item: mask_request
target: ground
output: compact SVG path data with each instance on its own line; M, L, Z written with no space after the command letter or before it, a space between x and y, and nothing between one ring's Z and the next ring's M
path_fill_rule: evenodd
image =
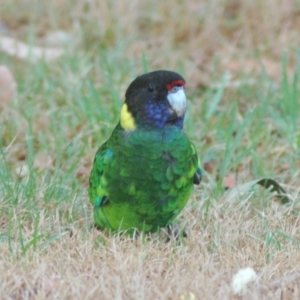
M155 3L151 1L42 1L2 0L0 15L0 204L0 299L248 299L299 299L300 222L299 217L300 125L299 79L300 7L296 1L200 1L192 0ZM96 150L109 136L118 119L126 88L137 75L157 69L169 69L181 73L187 80L188 111L184 129L196 146L204 167L203 182L195 190L185 209L176 221L176 225L186 230L188 236L180 242L173 240L166 242L166 233L143 236L133 239L125 235L110 235L93 228L92 209L87 196L88 177ZM236 295L232 286L232 279L239 270L248 267L255 271L257 278L248 284L243 295ZM275 193L256 184L262 178L272 179L277 187ZM284 205L276 195L282 186L289 202Z

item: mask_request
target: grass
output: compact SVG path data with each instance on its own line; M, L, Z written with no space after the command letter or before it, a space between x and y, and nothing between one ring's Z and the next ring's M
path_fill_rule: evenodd
M260 286L272 286L273 281L298 271L300 234L299 205L300 135L299 98L299 37L296 33L299 27L299 8L296 3L245 1L241 3L233 1L175 1L172 5L162 2L155 7L151 1L140 2L94 1L41 1L32 6L21 0L3 0L1 20L5 33L27 42L45 46L45 37L52 31L65 30L71 40L62 57L50 63L42 60L32 64L0 52L1 62L13 72L17 83L17 95L0 111L0 299L235 299L230 284L232 277L240 268L253 267L258 274ZM197 189L177 221L189 234L181 246L174 241L166 243L164 233L134 240L122 235L109 236L93 228L92 208L87 199L87 183L94 155L99 145L106 140L117 122L125 91L130 82L138 75L147 71L162 68L176 70L186 77L189 103L185 129L195 144L206 170L202 185ZM231 198L231 190L226 191L224 183L229 178L233 178L233 185L242 184L265 177L275 179L283 185L293 200L291 205L283 206L265 189L255 187ZM282 287L264 292L255 283L244 299L299 299L299 285L293 282Z

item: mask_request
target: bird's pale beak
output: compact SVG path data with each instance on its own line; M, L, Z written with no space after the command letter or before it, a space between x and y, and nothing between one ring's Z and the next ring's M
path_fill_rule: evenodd
M186 98L185 91L183 87L176 87L178 86L174 87L168 92L167 98L172 110L176 113L177 117L180 117L185 114L186 110Z

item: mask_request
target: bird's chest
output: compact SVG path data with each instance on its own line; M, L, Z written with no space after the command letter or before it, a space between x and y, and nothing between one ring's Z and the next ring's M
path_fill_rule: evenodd
M195 167L192 162L191 145L184 133L178 130L173 132L137 132L123 135L120 143L114 143L114 159L111 164L106 173L107 182L110 195L113 201L136 203L144 202L149 204L162 205L168 205L169 202L178 199L178 193L182 191L184 194L189 191L192 186L192 175L189 174L195 172Z
M190 146L186 137L182 131L175 129L176 130L164 131L149 131L147 132L143 131L131 133L124 133L122 139L124 140L118 149L119 167L127 171L127 173L131 174L132 178L136 177L142 179L154 177L158 178L160 174L162 177L168 170L171 165L174 170L178 165L182 165L184 160L188 159Z

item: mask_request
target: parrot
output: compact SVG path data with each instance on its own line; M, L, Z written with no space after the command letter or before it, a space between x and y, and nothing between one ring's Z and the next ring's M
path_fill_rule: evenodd
M89 179L88 195L93 208L94 223L96 227L108 232L126 232L132 235L135 232L155 232L162 228L169 228L185 206L192 192L194 185L200 184L202 177L201 164L194 144L190 141L183 128L187 104L185 89L186 82L182 76L175 72L166 70L157 70L139 76L131 82L125 93L125 100L121 108L119 121L108 140L102 144L96 153Z

